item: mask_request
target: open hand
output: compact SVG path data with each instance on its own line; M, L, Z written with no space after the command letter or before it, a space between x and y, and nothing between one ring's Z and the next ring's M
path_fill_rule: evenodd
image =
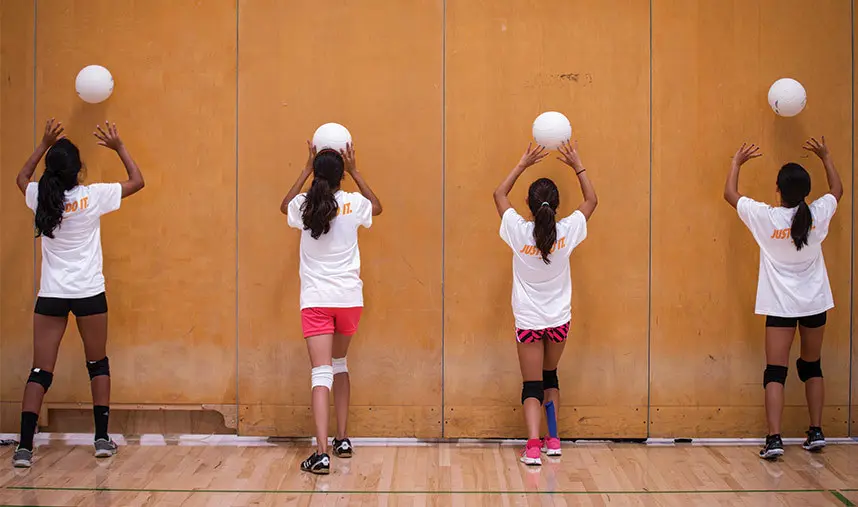
M824 135L821 138L821 142L816 140L815 138L812 138L807 141L803 147L804 150L810 151L817 155L821 160L825 160L826 158L830 156L830 152L826 144Z
M45 129L42 140L43 145L47 148L49 148L60 139L64 138L64 129L61 122L55 122L55 118L50 118L46 123Z
M316 147L308 139L307 143L308 151L308 158L305 165L304 169L306 173L313 173L313 163L317 153Z
M97 131L92 134L99 140L97 144L117 151L123 146L123 143L119 136L116 125L106 121L104 127L97 125Z
M346 173L353 174L356 170L356 163L354 145L353 143L347 143L345 150L340 150L340 153L343 158Z
M759 153L760 147L754 144L748 145L744 143L740 148L735 154L733 158L733 164L740 166L754 158L762 157L762 153Z
M564 141L558 149L562 157L556 157L561 161L572 168L577 172L583 171L584 167L579 154L578 153L578 143L577 140L573 142L568 141Z
M534 148L531 142L525 153L521 158L518 165L523 169L529 167L538 163L548 156L548 152L544 146L538 145Z

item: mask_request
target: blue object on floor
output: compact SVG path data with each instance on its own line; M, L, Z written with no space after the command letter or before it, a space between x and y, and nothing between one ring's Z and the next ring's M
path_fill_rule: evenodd
M553 438L557 438L557 424L554 405L550 400L545 406L546 416L549 436Z

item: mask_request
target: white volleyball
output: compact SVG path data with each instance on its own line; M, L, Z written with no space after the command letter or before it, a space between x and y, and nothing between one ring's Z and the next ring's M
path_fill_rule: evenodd
M82 69L76 77L75 86L77 93L82 100L89 103L100 103L110 97L114 89L114 81L110 72L104 67L97 65L91 65Z
M789 78L782 78L774 82L770 88L768 94L768 102L774 112L780 116L787 117L791 117L800 113L805 107L807 98L805 88L796 80Z
M571 139L572 130L571 125L567 117L559 112L550 111L540 114L534 121L532 129L533 139L540 145L550 150L557 149L562 143Z
M351 135L347 128L342 125L335 123L327 123L320 126L314 133L312 141L313 145L318 152L324 149L333 149L337 151L345 150L348 143L351 143L352 139Z

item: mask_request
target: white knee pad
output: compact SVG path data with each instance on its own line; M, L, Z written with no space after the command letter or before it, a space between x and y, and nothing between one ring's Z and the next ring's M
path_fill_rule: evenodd
M333 367L329 365L323 365L311 369L312 388L323 386L330 390L333 384Z
M341 358L333 358L332 360L333 374L335 375L344 373L348 373L347 360L346 356Z

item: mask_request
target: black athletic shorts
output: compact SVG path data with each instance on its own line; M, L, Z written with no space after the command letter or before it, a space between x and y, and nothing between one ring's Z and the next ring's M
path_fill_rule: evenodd
M794 328L798 325L808 328L818 328L824 326L827 321L827 313L825 312L816 315L794 318L767 316L766 323L766 327L790 328Z
M77 317L82 317L106 313L108 311L106 295L104 292L91 297L76 299L42 297L38 297L35 306L35 313L41 315L59 317L67 317L70 311Z

